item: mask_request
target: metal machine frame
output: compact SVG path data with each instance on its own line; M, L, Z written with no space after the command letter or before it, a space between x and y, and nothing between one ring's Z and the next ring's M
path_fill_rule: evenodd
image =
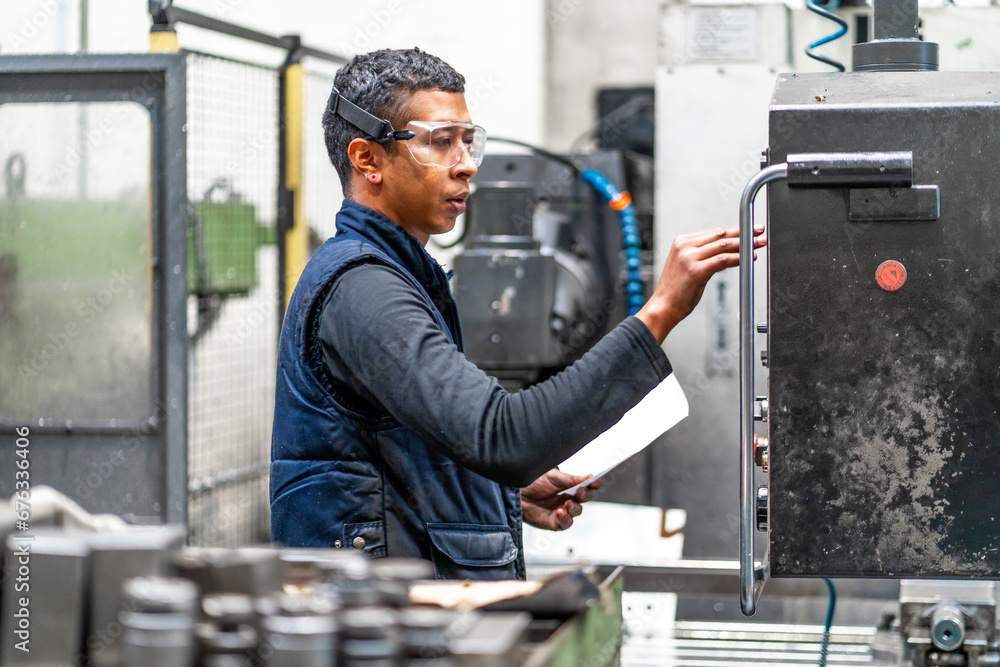
M118 452L119 468L101 484L114 489L80 500L89 511L123 514L139 521L184 522L186 517L187 488L187 345L184 337L165 335L171 328L186 331L186 142L183 129L186 119L185 63L183 55L141 54L137 55L53 55L0 57L0 104L22 102L136 102L150 111L152 134L151 253L157 260L151 267L153 338L153 413L140 423L100 422L86 423L0 424L0 433L14 433L14 428L28 426L31 433L32 482L71 491L80 472L96 460L106 460ZM15 449L0 447L0 468L13 469ZM14 475L0 479L0 498L13 494ZM128 493L141 500L130 506L123 504Z

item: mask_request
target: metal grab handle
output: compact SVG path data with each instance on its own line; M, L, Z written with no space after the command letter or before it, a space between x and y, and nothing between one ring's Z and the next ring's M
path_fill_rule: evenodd
M765 184L787 178L788 165L783 163L767 167L753 176L747 184L741 197L740 222L740 430L741 435L740 454L740 555L741 609L745 616L753 615L769 570L765 564L758 570L754 562L755 492L753 487L754 465L753 437L754 433L753 403L754 399L754 337L755 331L753 253L753 206L757 193Z
M763 587L769 575L768 557L766 553L760 568L755 565L753 540L756 527L754 477L754 420L753 416L754 386L754 334L755 330L753 254L753 204L758 191L768 183L787 179L789 187L873 187L889 184L911 184L913 179L913 157L910 151L893 152L827 153L787 154L786 162L764 168L749 180L742 195L740 214L740 455L740 549L741 609L746 616L753 615Z
M855 186L874 187L883 186L910 187L913 182L913 158L912 151L897 151L893 152L825 153L811 153L789 154L786 159L788 184L795 185L819 187L844 186Z

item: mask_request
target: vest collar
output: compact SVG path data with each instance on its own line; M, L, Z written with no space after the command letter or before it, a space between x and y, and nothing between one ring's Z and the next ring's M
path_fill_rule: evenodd
M423 245L394 221L380 213L349 199L345 199L336 219L337 236L346 235L358 237L373 244L406 269L429 291L436 292L446 288L450 272L446 274L436 260L428 254Z

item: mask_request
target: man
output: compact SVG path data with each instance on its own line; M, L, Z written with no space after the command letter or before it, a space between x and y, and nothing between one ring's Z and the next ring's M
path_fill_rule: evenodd
M431 235L450 231L466 205L470 182L482 158L485 131L473 124L463 95L464 78L441 60L415 49L361 54L338 72L323 121L328 152L344 187L345 201L337 217L337 235L316 251L297 284L285 316L279 349L271 474L272 537L288 546L326 546L361 549L372 557L401 556L431 559L440 578L502 579L524 577L521 522L556 530L568 527L592 493L582 488L574 499L557 493L584 480L552 469L615 422L672 371L660 345L670 330L695 307L711 275L739 263L737 230L712 230L675 239L654 295L636 316L625 320L576 363L553 378L511 395L464 358L459 320L444 271L423 249Z

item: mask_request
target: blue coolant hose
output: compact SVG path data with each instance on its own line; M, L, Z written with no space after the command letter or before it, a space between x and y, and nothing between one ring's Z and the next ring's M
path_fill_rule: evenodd
M829 600L821 643L819 656L818 667L826 667L829 647L831 629L836 603L836 594L833 582L828 578L823 580L826 584L829 592Z
M845 71L844 65L838 61L813 51L818 47L840 38L847 33L847 22L830 11L839 8L840 0L826 0L822 4L814 0L806 0L806 5L809 10L834 22L839 26L836 31L809 44L805 51L809 57L834 67L841 72Z
M634 207L631 202L631 195L626 191L620 191L601 173L595 170L589 169L580 172L580 176L609 206L619 214L622 228L623 244L627 274L626 291L629 315L635 315L644 305L643 287L640 272L640 254L641 242Z

